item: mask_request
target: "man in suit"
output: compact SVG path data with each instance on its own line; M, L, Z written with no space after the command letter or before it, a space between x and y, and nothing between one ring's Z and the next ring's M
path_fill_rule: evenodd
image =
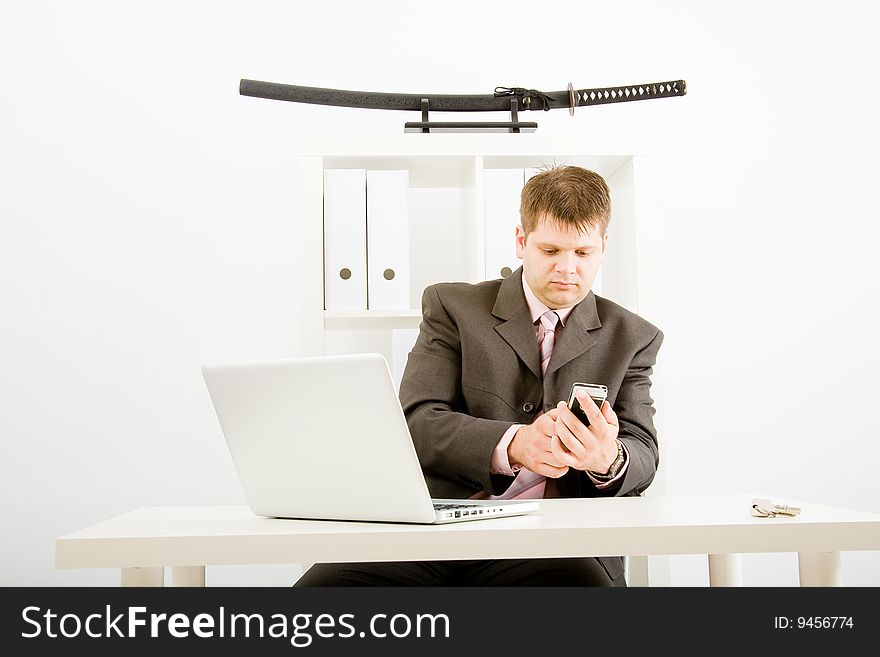
M474 284L442 283L427 287L422 298L423 320L400 386L400 398L431 495L438 498L507 497L586 497L640 495L653 480L659 459L649 379L664 336L653 324L590 291L607 249L611 202L608 187L599 174L567 165L533 176L523 189L515 249L524 265L505 279ZM365 564L316 564L296 585L560 585L625 586L623 558L610 556L597 558L454 561ZM573 382L606 384L609 395L600 410L588 396L578 398L591 423L583 425L565 404Z

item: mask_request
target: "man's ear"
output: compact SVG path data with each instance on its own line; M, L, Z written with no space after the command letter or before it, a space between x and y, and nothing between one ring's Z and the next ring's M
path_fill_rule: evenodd
M602 247L602 251L603 255L606 252L608 239L609 236L607 231L603 237Z
M518 259L523 259L526 237L523 227L519 224L516 228L516 255Z

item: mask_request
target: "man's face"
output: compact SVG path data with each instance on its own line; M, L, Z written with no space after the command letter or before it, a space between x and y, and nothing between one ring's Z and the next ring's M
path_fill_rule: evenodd
M516 238L517 257L523 260L523 276L536 297L552 310L573 307L587 296L604 257L607 244L607 235L601 235L598 229L590 233L583 233L567 227L562 227L544 215L540 219L536 228L526 237L521 226L517 227Z

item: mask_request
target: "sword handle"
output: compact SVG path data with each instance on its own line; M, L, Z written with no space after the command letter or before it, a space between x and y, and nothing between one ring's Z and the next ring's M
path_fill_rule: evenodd
M583 89L575 91L578 106L587 106L668 97L683 96L687 93L685 80L676 81L654 82L652 83L601 88Z

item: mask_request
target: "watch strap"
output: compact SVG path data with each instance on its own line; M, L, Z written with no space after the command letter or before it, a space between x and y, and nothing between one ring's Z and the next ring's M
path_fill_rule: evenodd
M626 461L626 453L621 442L618 438L617 443L618 452L607 473L597 473L593 471L588 471L591 476L599 480L607 481L615 478L619 473Z

